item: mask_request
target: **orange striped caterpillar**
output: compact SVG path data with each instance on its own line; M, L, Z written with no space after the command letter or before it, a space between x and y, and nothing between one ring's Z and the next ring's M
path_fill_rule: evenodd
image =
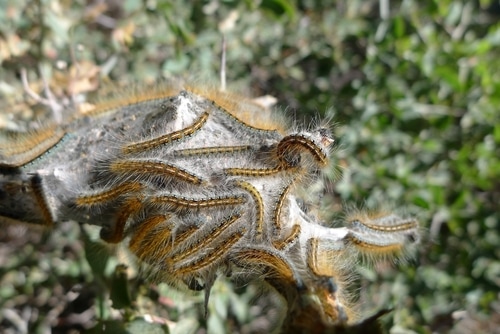
M142 177L147 180L157 176L162 177L175 179L194 184L199 184L203 181L197 176L171 164L168 164L161 161L151 160L129 159L127 160L117 160L112 162L110 166L110 171L116 174L133 177L137 179Z
M199 116L199 117L193 124L174 132L165 134L151 139L129 144L123 147L123 153L126 154L136 153L140 152L144 150L148 150L161 147L162 146L179 140L185 137L189 136L193 134L197 131L202 128L208 117L208 113L205 112Z
M51 130L27 133L15 146L0 144L0 223L14 221L57 226L58 222L69 220L101 226L101 238L110 243L123 242L136 257L160 279L171 284L192 287L193 280L206 290L207 299L215 277L243 271L245 279L266 282L285 298L287 310L284 329L300 330L315 311L319 329L358 322L355 305L347 292L356 256L370 260L403 258L419 238L417 221L411 217L402 217L390 212L350 215L343 227L335 228L322 224L316 216L305 211L297 189L305 178L316 179L319 170L328 166L333 138L325 128L308 131L291 131L275 120L279 117L268 117L269 112L233 95L187 87L175 90L171 86L166 93L148 92L96 108L89 119L78 119ZM67 138L60 140L66 132Z
M31 132L28 136L16 135L9 139L8 143L0 143L0 167L19 167L27 164L33 161L47 153L54 147L63 140L66 134L62 129L59 129L54 126L50 126L39 130Z

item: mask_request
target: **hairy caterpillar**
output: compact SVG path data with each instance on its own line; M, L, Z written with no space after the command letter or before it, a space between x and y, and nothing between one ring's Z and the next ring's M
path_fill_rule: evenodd
M0 146L0 222L14 221L57 226L58 222L70 220L102 226L101 238L109 243L125 242L134 255L157 273L159 278L173 284L186 285L195 280L209 293L215 277L230 274L232 270L248 272L247 279L265 281L283 295L288 309L285 325L294 330L304 327L305 320L313 311L320 315L322 328L357 322L355 307L346 292L354 255L370 259L397 258L418 241L418 224L414 218L402 217L390 212L352 215L341 229L325 226L314 216L305 211L295 188L305 178L314 179L329 162L329 150L334 138L323 128L304 131L289 130L266 110L234 95L185 86L135 95L124 100L99 106L87 117L78 118L56 129L26 134L13 151L8 144ZM23 184L27 191L22 192L16 184ZM61 142L63 134L69 135Z

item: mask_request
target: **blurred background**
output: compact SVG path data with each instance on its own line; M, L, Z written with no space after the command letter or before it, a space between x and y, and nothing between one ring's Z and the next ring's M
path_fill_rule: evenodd
M367 316L387 307L395 310L381 319L385 331L392 333L500 333L500 111L500 4L495 1L418 1L224 0L200 1L124 0L0 0L0 129L20 130L56 117L44 104L47 86L55 99L68 105L108 93L108 87L125 88L178 78L218 85L223 34L226 40L226 72L228 89L255 97L269 95L277 98L277 108L301 124L332 115L339 147L332 157L341 175L331 184L322 200L327 221L333 221L343 205L371 208L384 205L417 215L422 225L422 241L413 259L398 265L385 264L358 270L361 278L354 285ZM208 318L203 318L203 296L176 292L164 285L152 285L121 265L128 256L97 241L96 230L71 223L63 223L50 233L8 226L0 228L0 332L5 333L140 333L252 333L273 321L272 313L254 301L260 287L235 287L222 279L212 291ZM35 95L22 88L24 76Z

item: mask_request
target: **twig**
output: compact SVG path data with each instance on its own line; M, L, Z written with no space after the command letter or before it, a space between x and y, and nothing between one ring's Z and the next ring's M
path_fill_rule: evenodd
M21 79L23 84L23 88L26 93L33 99L37 102L42 104L45 105L50 105L50 101L49 100L42 97L31 89L28 82L27 76L27 72L25 68L21 68Z
M61 105L57 103L55 97L52 93L50 89L49 84L39 64L38 69L40 74L44 89L45 95L46 93L48 103L50 108L52 112L53 118L57 124L63 123L62 122L62 109Z
M221 59L220 74L220 78L221 84L220 89L223 93L226 89L226 38L224 33L222 33L222 50Z
M21 68L21 72L20 73L24 91L33 99L37 102L50 108L55 121L58 123L62 123L62 113L61 115L62 106L56 102L55 98L51 92L47 81L42 73L41 69L39 69L42 80L44 86L44 90L48 97L49 98L44 98L34 91L30 87L27 76L27 72L25 68Z

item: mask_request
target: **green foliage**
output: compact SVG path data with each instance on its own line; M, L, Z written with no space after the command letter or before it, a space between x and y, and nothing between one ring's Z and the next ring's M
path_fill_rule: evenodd
M249 88L252 95L270 94L276 97L289 114L307 122L314 116L333 108L340 147L333 159L343 168L343 175L323 200L330 207L339 202L356 203L369 208L387 204L400 210L416 212L421 219L424 237L415 259L394 268L377 267L363 274L361 299L369 311L393 306L394 311L384 318L384 326L394 332L464 331L465 326L475 332L488 332L499 326L500 298L500 220L498 205L500 197L500 79L498 5L485 1L337 1L207 1L145 1L103 2L109 6L101 9L98 2L78 1L19 1L7 0L0 10L0 92L8 100L21 89L18 77L21 68L26 68L34 86L40 87L40 67L49 79L65 73L72 64L85 61L99 66L102 80L110 79L126 85L185 75L195 80L217 82L221 50L221 35L218 25L235 12L238 18L226 31L228 86L232 89ZM165 295L156 295L135 281L125 284L123 271L109 275L107 257L94 257L95 247L87 241L85 249L91 268L78 257L74 262L52 263L47 267L62 276L77 277L88 284L94 276L115 287L101 292L103 300L111 290L112 306L103 301L106 309L117 308L126 316L126 324L118 325L132 333L148 331L136 322L148 301L165 300ZM237 294L213 292L208 320L202 317L201 298L189 298L200 307L190 308L175 299L174 306L158 305L153 311L179 323L178 327L194 332L204 324L213 332L233 331L249 322L252 290L243 289ZM59 278L36 260L40 257L28 244L15 259L3 260L0 281L0 306L19 307L22 303L12 302L15 294L32 295L40 282L48 289ZM28 118L23 113L11 114L1 112L0 122L4 127ZM20 267L29 269L25 286L13 283ZM109 314L93 329L102 328L102 321L117 322ZM388 3L388 16L382 16L380 6ZM45 255L57 257L59 244ZM0 329L10 322L0 315Z

